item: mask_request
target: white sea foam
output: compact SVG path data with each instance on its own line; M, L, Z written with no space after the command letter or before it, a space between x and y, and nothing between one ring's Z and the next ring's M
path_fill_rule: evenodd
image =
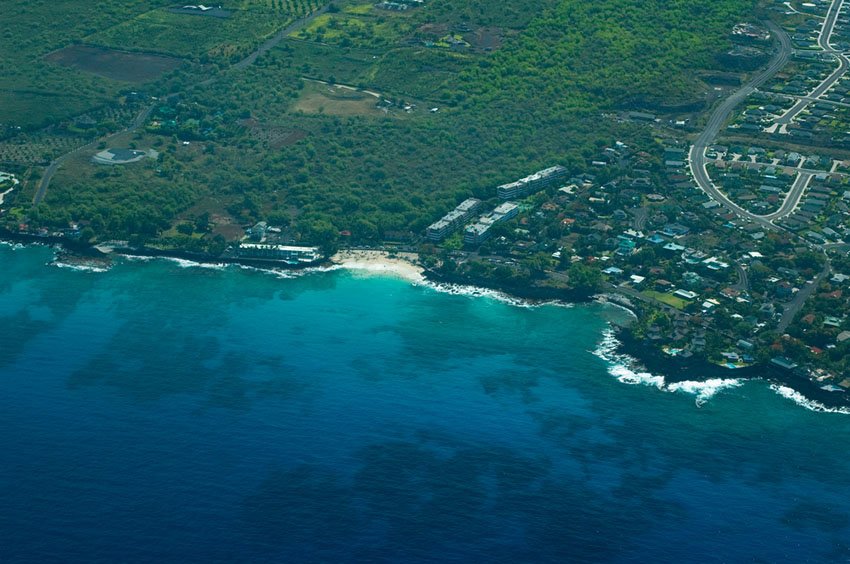
M103 273L108 271L109 267L93 265L92 264L74 263L66 263L59 261L54 261L48 264L56 267L80 272Z
M696 396L695 400L697 405L701 406L722 390L741 386L743 382L738 379L729 379L715 378L702 381L686 381L667 383L662 375L656 375L640 369L638 361L629 355L621 354L616 352L619 345L613 328L608 328L603 333L603 339L592 353L609 363L608 372L622 383L632 385L640 385L651 386L663 391L671 393L684 393Z
M723 389L736 388L742 386L743 382L739 379L733 379L713 378L703 381L682 381L668 384L665 389L672 392L680 392L695 395L697 404L702 405Z
M776 384L771 384L769 388L781 396L792 401L801 406L812 411L826 413L834 413L850 415L850 408L846 407L836 407L838 408L829 407L817 401L805 397L804 395L789 387Z
M175 263L182 268L200 268L216 270L223 270L230 266L226 263L211 263L199 262L181 258L173 257L157 257Z
M658 375L654 375L649 372L635 370L624 364L613 364L609 369L609 373L622 383L632 385L640 385L653 386L661 390L666 390L664 376Z
M633 307L629 300L615 294L598 294L593 297L596 302L610 306L612 306L625 312L635 319L639 318L632 308ZM621 302L621 299L625 300L625 304Z
M486 298L491 299L517 307L530 308L534 308L546 306L551 306L567 308L573 308L574 304L569 303L556 300L532 301L515 297L501 291L477 286L435 282L424 279L423 285L438 292L460 296L465 296L473 298Z
M122 259L135 262L149 262L157 259L158 257L143 255L120 255Z
M180 258L172 257L164 257L141 255L121 255L126 260L137 262L146 262L158 260L165 260L176 264L182 268L200 268L216 270L224 270L231 267L271 275L281 279L289 279L296 278L302 275L311 269L297 270L271 268L266 268L234 263L212 263L198 262Z
M303 271L269 268L256 267L247 265L238 264L237 266L242 270L256 272L273 276L280 279L292 279L297 278L303 275Z
M24 248L25 247L23 244L9 241L6 241L0 240L0 245L9 247L13 250L20 250Z
M626 313L631 317L637 320L638 318L637 314L630 308L622 304L613 301L603 300L598 300L598 302L607 305L605 306L610 306L620 310Z

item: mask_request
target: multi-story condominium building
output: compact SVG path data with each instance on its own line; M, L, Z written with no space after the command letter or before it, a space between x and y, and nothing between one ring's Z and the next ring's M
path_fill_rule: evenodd
M460 204L454 209L439 220L428 227L426 233L429 240L436 241L440 241L455 231L463 225L468 218L472 216L480 207L482 202L474 198L469 198Z
M497 187L497 194L499 198L505 200L524 197L530 194L538 191L566 177L567 173L567 169L561 165L558 165L539 171L531 175L511 183L502 185Z

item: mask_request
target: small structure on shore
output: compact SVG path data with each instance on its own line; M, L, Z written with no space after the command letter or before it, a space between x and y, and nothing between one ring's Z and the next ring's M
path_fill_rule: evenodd
M268 260L285 262L289 264L310 264L318 261L323 258L318 248L272 244L248 243L241 243L235 250L236 257L246 259Z

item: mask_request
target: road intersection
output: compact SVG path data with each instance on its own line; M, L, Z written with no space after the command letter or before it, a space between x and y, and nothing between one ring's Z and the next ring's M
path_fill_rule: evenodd
M737 107L748 97L786 65L793 49L787 33L771 22L767 22L778 44L777 52L766 67L743 86L728 97L712 112L705 127L695 140L689 152L689 166L694 179L701 190L736 216L756 223L768 229L780 229L773 221L794 213L816 171L800 171L779 209L771 214L759 215L748 211L734 202L714 184L708 172L706 150L714 141L725 123ZM799 98L796 104L775 121L784 128L810 104L828 91L850 66L850 62L844 54L832 48L830 40L845 0L833 0L818 36L818 44L826 52L833 54L839 61L839 67L807 96Z

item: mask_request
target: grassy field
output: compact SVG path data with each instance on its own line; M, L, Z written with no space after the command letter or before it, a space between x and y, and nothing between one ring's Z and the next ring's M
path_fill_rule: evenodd
M320 114L342 116L377 116L384 113L376 107L379 97L359 91L355 91L343 87L317 83L308 83L302 90L300 96L292 107L293 111L311 114Z
M83 45L73 45L51 53L45 57L47 61L91 73L114 80L135 83L142 83L154 80L166 73L179 67L182 62L178 59L145 53L131 53Z
M680 310L685 308L690 302L671 294L648 290L641 293L648 297L666 304Z
M86 43L131 50L160 53L199 61L234 62L250 53L261 42L296 19L321 7L325 2L321 0L303 0L296 3L256 1L252 2L244 1L236 6L227 6L232 12L229 18L218 18L172 12L165 8L149 11L85 38Z

